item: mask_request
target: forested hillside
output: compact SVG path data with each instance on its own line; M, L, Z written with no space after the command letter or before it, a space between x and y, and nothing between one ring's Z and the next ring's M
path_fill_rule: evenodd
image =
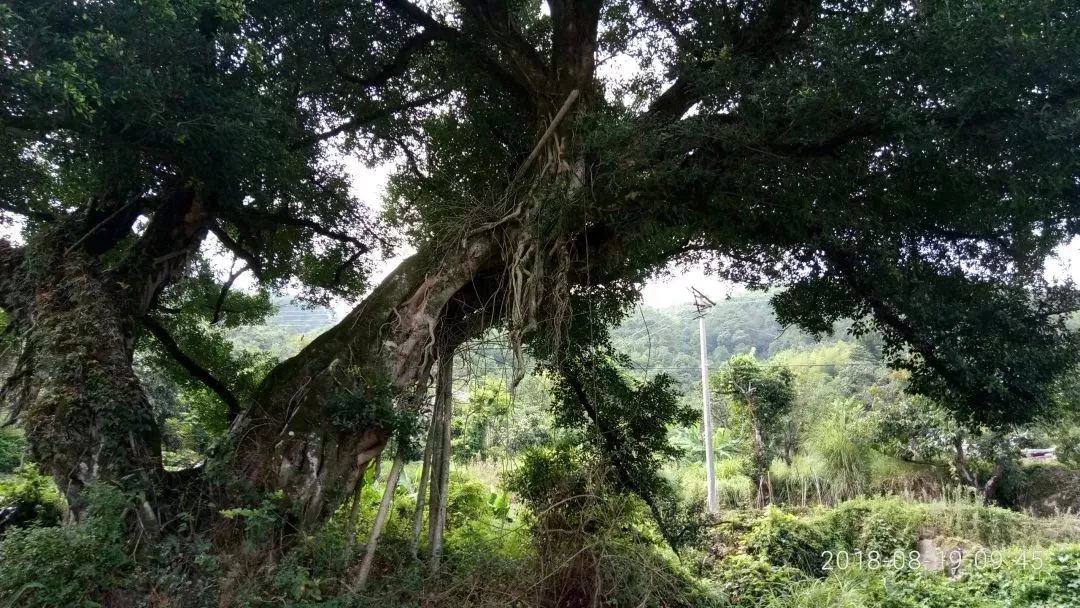
M777 320L767 294L750 294L720 301L717 305L705 314L706 350L710 367L715 370L733 355L753 352L761 358L769 358L783 351L802 349L850 338L845 335L850 323L839 322L833 335L810 336L796 327L783 327ZM642 306L624 320L612 333L613 341L619 350L629 355L635 368L643 371L667 373L678 380L680 387L688 389L691 384L700 382L699 330L694 309L688 305L661 309ZM872 341L863 341L863 345L872 345Z

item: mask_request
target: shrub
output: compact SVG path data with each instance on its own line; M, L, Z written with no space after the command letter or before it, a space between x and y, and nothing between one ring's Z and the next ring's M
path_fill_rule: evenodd
M923 505L895 499L855 499L841 504L821 516L820 525L825 529L830 530L840 549L868 551L877 551L885 556L899 550L913 549L929 517L928 509Z
M451 530L464 525L468 522L488 518L492 515L492 506L490 502L491 492L485 484L455 471L451 475L448 489L447 506L447 529Z
M1043 522L1016 512L996 507L985 506L971 502L933 503L929 506L929 517L927 523L930 534L940 536L953 536L976 541L987 547L1002 547L1018 542L1029 544L1044 544L1042 532Z
M714 577L719 584L719 591L732 606L759 606L764 598L781 597L797 581L806 577L798 568L784 566L778 567L759 557L743 554L734 554L723 559L716 567Z
M60 522L62 510L62 500L52 479L40 473L33 464L26 464L16 468L14 476L0 482L0 533L10 527L28 525L56 525Z
M539 511L565 497L583 494L586 490L587 481L582 473L585 462L585 455L579 447L564 443L560 443L553 447L542 446L526 450L517 469L510 472L504 477L506 487L520 496L526 504Z
M87 508L85 521L76 526L27 528L10 530L0 542L0 597L11 608L58 608L94 606L91 599L110 589L127 586L131 560L124 544L124 514L127 499L112 487L93 487L86 490Z
M755 523L750 531L743 539L748 552L777 566L788 566L797 568L808 574L820 575L822 565L822 553L832 547L831 539L817 527L791 514L774 507L766 509L761 519Z
M25 440L21 432L16 429L9 427L0 427L0 474L11 473L23 462L26 451L26 445Z
M570 606L585 605L636 606L704 606L707 599L703 591L663 547L664 543L644 501L611 482L614 476L610 468L571 445L528 450L517 469L507 476L507 486L523 497L532 511L529 517L532 549L526 567L498 605Z

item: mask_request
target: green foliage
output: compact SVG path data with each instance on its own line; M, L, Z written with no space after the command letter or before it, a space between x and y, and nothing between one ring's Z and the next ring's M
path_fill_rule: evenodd
M515 493L537 513L555 505L551 502L561 499L558 497L580 495L586 491L586 480L581 476L587 460L580 446L570 442L561 442L552 447L537 447L526 451L522 456L518 467L506 475L505 482L506 488Z
M749 428L757 429L765 436L775 436L784 418L790 411L795 402L794 377L790 370L778 365L761 365L753 354L733 356L724 367L712 378L713 390L730 397L736 418L745 432L750 433Z
M818 462L820 471L830 497L834 500L845 500L864 494L869 488L870 480L870 468L874 457L869 441L865 420L861 419L856 408L852 408L850 404L843 404L833 419L825 421L816 428L811 444L811 450Z
M503 381L485 377L482 384L471 389L468 400L456 409L453 422L454 432L452 452L455 458L466 460L474 458L487 459L492 448L500 443L504 450L508 447L509 417L512 405L512 398Z
M0 509L9 510L11 514L0 520L6 527L16 525L41 525L48 526L60 524L63 502L51 477L42 475L33 464L28 463L15 468L13 476L0 478Z
M279 491L262 498L258 505L247 507L238 507L221 510L220 515L226 520L236 521L242 524L245 552L256 555L270 543L275 542L275 534L280 528L280 524L288 516L288 507L283 493Z
M447 509L447 530L453 529L465 525L470 521L485 521L495 516L492 494L486 485L474 479L452 472L448 490Z
M559 606L596 597L610 605L676 606L708 605L708 599L687 574L659 550L660 536L641 499L628 494L617 485L617 478L611 471L596 467L595 461L581 458L581 453L569 445L558 449L536 449L529 452L520 467L508 476L508 488L527 492L526 504L530 507L529 521L535 546L541 596Z
M0 474L11 473L21 464L26 456L27 449L24 435L18 429L10 427L0 427Z
M1062 545L1039 554L1039 567L1035 566L1030 551L1026 557L1023 549L1011 549L1001 553L1002 565L972 569L959 579L951 579L941 574L908 570L882 569L872 570L854 568L836 572L825 579L805 579L766 599L764 605L777 608L861 608L869 605L890 608L1063 608L1074 606L1080 591L1077 586L1076 558L1078 549L1076 545Z
M928 399L917 397L913 397L892 401L879 401L874 411L877 425L875 443L884 452L906 460L929 460L939 458L951 448L954 437L959 430L955 419L943 408Z
M737 554L726 557L715 570L713 576L718 582L719 591L732 606L744 606L749 607L758 606L763 598L782 595L794 584L806 576L802 570L789 566L778 566L759 557L743 554Z
M812 575L820 574L822 565L822 553L831 547L831 539L814 525L807 523L799 518L771 506L765 510L763 514L743 540L748 552L776 566L790 566Z
M410 441L415 439L416 415L408 412L401 411L394 407L394 390L388 381L362 378L353 392L342 391L335 394L328 406L331 421L336 428L343 431L352 429L379 428L392 433L396 433Z
M712 551L721 557L708 564L708 576L719 583L718 589L734 606L805 607L829 606L859 608L866 606L908 607L1061 607L1073 605L1078 594L1076 547L1077 531L1063 534L1050 522L999 509L968 503L922 503L893 499L860 499L804 513L783 512L773 507L763 512L739 512L726 515ZM931 572L913 564L910 555L918 539L930 539L946 554L959 546L965 554L958 567L959 576L950 578L943 572ZM886 560L902 551L906 557L903 565ZM776 565L801 562L809 564L809 568ZM834 557L826 571L826 549ZM836 561L839 552L846 552L846 558Z
M750 456L750 475L758 491L758 502L768 501L766 494L768 469L777 452L783 436L783 428L795 403L794 376L787 368L759 364L754 353L743 355L735 355L711 380L713 390L728 396L732 404L733 419L744 439L752 448Z
M9 530L0 541L0 600L13 608L33 608L90 607L99 605L94 601L102 592L131 583L132 554L126 545L124 514L129 503L127 498L114 489L102 486L87 491L87 519L78 525L59 527L39 527Z

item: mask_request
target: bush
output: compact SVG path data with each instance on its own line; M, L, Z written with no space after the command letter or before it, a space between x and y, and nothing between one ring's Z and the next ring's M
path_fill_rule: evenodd
M124 544L124 512L127 500L114 488L95 487L86 489L87 509L85 521L77 526L53 527L37 527L9 530L0 542L0 599L10 608L59 608L95 606L92 599L111 589L128 586L131 562Z
M50 526L59 524L62 512L62 500L52 479L42 474L31 464L26 464L16 468L14 476L0 482L0 532L12 527L30 525Z
M869 606L884 608L1074 608L1080 598L1080 546L1059 546L1040 554L1039 566L1032 565L1033 552L1029 549L1015 548L1002 552L1002 564L965 569L959 579L919 570L861 569L836 570L828 578L794 580L788 588L773 587L765 590L770 595L757 603L743 605L768 606L772 608L861 608Z
M26 445L25 440L21 432L16 429L8 427L0 427L0 474L13 473L20 465L24 460L26 453Z
M723 559L715 570L714 578L719 584L719 591L732 606L758 606L764 598L783 596L788 589L797 581L806 577L802 571L793 567L778 567L761 558L743 554L736 554Z
M1076 606L1075 602L1080 599L1080 587L1077 583L1077 563L1075 559L1080 556L1080 550L1074 547L1070 550L1064 548L1053 552L1033 551L1029 549L1015 549L1004 552L1004 565L1000 567L968 568L964 570L964 578L959 586L969 596L975 597L984 596L998 599L1005 605L1052 607ZM1072 560L1068 567L1064 567L1059 558Z
M581 605L636 606L704 606L709 600L701 589L666 550L658 529L643 501L612 483L613 471L570 444L556 447L532 449L525 454L519 467L507 477L507 486L522 496L533 511L527 519L531 524L531 554L525 568L499 605L575 606Z
M821 574L823 552L832 548L832 540L817 527L793 515L774 507L766 509L761 519L753 524L752 528L743 541L748 552L777 566L788 566L797 568L808 574L815 575Z
M830 530L840 549L850 551L877 551L884 555L890 555L897 550L906 550L914 548L929 517L929 511L924 505L893 499L857 499L843 503L820 517L820 525L825 529Z
M913 549L919 538L960 538L991 548L1000 548L1019 543L1031 546L1040 546L1080 540L1080 531L1073 520L1063 518L1051 519L1036 518L997 507L990 507L972 502L945 502L921 503L898 498L862 498L843 503L834 508L817 510L821 529L829 531L843 549L890 553L897 549Z
M462 526L470 521L481 520L492 517L491 493L488 487L480 481L454 471L452 471L449 483L447 502L447 529L452 530Z

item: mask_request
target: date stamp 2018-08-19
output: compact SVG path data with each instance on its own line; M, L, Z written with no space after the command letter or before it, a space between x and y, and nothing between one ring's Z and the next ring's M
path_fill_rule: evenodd
M997 569L1005 567L1027 569L1041 569L1047 566L1051 560L1060 560L1066 556L1052 554L1038 549L1019 552L1005 552L987 549L945 551L937 548L929 550L896 551L892 553L884 553L877 551L822 551L822 571L854 569L881 570L909 570L920 569L943 572L954 575L961 570Z

